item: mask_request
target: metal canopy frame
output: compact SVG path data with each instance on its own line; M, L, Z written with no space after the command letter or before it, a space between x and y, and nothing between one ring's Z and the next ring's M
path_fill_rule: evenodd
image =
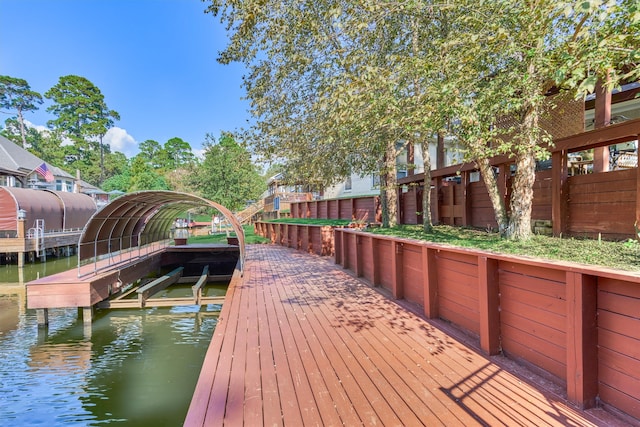
M231 211L219 204L191 194L168 191L141 191L124 195L114 200L93 215L83 229L78 245L78 276L83 261L92 260L96 266L93 272L97 271L97 261L126 253L130 255L136 250L141 253L142 248L149 248L157 243L168 242L176 218L190 209L197 207L211 207L219 211L229 222L238 238L240 253L240 268L243 269L245 254L245 241L243 228Z

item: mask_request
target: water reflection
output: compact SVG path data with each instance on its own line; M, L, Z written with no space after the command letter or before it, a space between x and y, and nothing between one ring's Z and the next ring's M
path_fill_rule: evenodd
M97 311L91 329L86 329L75 308L51 310L49 328L38 328L34 310L25 310L24 285L0 284L0 411L0 425L44 425L89 426L108 424L144 426L182 426L208 345L217 321L219 306L162 308ZM224 287L218 287L207 292L224 295Z

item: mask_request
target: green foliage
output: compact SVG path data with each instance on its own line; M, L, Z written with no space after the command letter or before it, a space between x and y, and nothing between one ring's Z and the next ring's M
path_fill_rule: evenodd
M261 176L248 151L237 143L229 133L223 133L217 142L208 133L204 146L204 160L190 177L190 184L205 198L217 202L233 211L243 209L249 200L256 200L266 188L264 180Z
M26 80L4 75L0 75L0 108L5 109L11 112L15 111L17 114L17 122L21 138L21 144L23 148L27 148L27 132L24 121L24 113L37 110L39 105L43 103L43 99L41 94L32 90Z
M58 83L45 93L45 97L52 99L52 104L46 109L57 117L47 122L48 126L74 142L65 155L66 162L70 169L80 169L83 179L94 184L99 184L109 175L105 175L105 156L109 156L110 148L101 141L106 133L120 117L116 111L108 109L101 92L94 84L84 77L72 75L60 77Z

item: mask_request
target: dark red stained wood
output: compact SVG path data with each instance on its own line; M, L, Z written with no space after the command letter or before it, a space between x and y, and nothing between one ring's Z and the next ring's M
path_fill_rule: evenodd
M554 395L541 392L460 342L397 305L321 258L273 246L258 245L249 247L244 279L232 283L202 371L185 426L244 425L469 425L573 425L596 426L595 419L566 405Z
M500 322L499 299L499 287L498 264L497 260L481 256L478 259L478 302L480 330L480 340L481 348L487 353L491 355L500 353Z
M407 300L422 306L424 302L424 295L422 278L423 274L421 258L422 258L422 246L408 244L404 244L403 248L402 267L402 281L404 285L404 298Z
M424 313L426 317L431 319L439 317L438 306L438 283L436 259L436 254L434 249L430 249L425 246L422 249L422 262L424 274L423 279L424 303Z
M501 329L503 341L502 342L503 351L510 357L521 358L549 372L554 375L559 379L566 380L566 352L565 350L548 342L535 337L509 325L503 323Z
M567 341L566 345L567 353L567 393L570 400L583 408L590 408L595 406L598 392L597 323L596 317L597 313L597 281L595 277L572 272L568 272L566 281L567 293Z

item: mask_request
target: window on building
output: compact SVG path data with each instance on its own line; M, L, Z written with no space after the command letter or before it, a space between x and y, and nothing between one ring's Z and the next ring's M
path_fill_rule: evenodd
M372 189L379 189L380 187L380 175L378 174L373 174L372 177Z
M62 191L63 187L63 183L61 179L57 179L56 182L56 191Z
M350 176L346 178L344 186L344 190L347 191L351 191L352 189L352 181L351 176Z

